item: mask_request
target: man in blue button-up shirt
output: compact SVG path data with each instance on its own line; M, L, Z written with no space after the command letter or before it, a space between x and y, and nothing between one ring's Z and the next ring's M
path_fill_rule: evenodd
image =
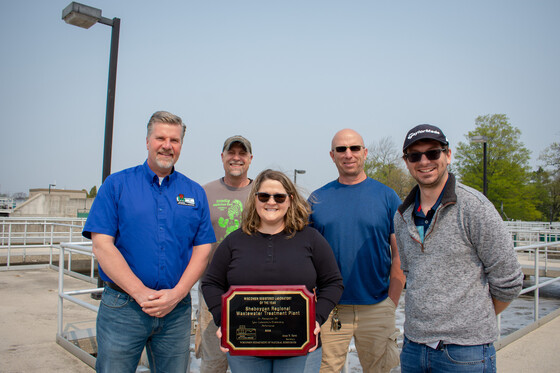
M153 371L185 372L188 366L189 356L191 311L190 289L203 273L207 264L211 243L215 241L206 196L201 186L175 170L174 165L179 157L186 128L180 117L167 112L155 112L149 121L146 140L148 157L144 164L113 174L105 180L95 200L82 234L93 241L93 251L99 263L99 273L105 284L97 319L97 333L98 353L96 365L97 372L135 372L144 346L148 349L148 359Z

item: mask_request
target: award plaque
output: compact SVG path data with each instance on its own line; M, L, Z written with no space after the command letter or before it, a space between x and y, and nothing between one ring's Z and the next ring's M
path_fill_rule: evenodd
M316 337L313 332L315 328L315 302L314 295L303 285L270 286L232 286L222 297L222 334L221 345L229 350L230 355L273 356L290 356L305 355L316 343Z

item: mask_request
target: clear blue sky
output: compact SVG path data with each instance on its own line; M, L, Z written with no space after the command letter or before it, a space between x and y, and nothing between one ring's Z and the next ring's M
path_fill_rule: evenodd
M559 111L560 99L560 1L305 1L224 0L210 1L119 1L83 0L86 4L102 9L104 17L122 19L118 66L112 171L120 170L145 161L145 124L155 110L167 110L181 116L189 127L177 169L202 184L224 175L219 155L225 138L240 133L253 142L254 157L250 178L266 167L283 170L292 176L294 168L307 170L306 175L298 175L298 184L309 192L338 176L328 154L333 133L343 128L353 128L362 134L367 145L387 136L400 148L407 130L419 123L430 123L440 126L450 139L452 149L473 128L476 116L503 112L522 133L521 140L532 152L533 165L542 149L560 139ZM63 23L61 13L70 0L0 1L0 88L1 134L0 193L26 192L31 188L46 188L55 181L58 188L80 189L100 186L110 39L110 27L98 24L87 30Z

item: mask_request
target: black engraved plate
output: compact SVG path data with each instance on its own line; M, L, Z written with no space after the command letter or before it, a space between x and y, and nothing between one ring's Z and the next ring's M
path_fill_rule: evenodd
M316 337L313 332L315 328L315 302L314 295L303 285L288 285L284 286L232 286L222 297L222 346L228 348L231 355L274 356L294 356L306 354L316 343Z

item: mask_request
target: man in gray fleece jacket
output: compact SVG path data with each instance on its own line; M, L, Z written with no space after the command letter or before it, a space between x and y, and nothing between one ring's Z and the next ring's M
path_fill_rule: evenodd
M496 359L493 343L498 337L496 315L505 309L521 290L523 276L513 248L511 237L500 216L490 201L479 192L456 181L454 175L446 170L452 158L448 140L439 128L424 124L415 127L408 132L403 145L403 158L409 171L418 184L407 197L394 216L395 231L401 258L401 266L407 278L405 305L404 341L401 356L401 369L402 373L419 372L496 372Z

